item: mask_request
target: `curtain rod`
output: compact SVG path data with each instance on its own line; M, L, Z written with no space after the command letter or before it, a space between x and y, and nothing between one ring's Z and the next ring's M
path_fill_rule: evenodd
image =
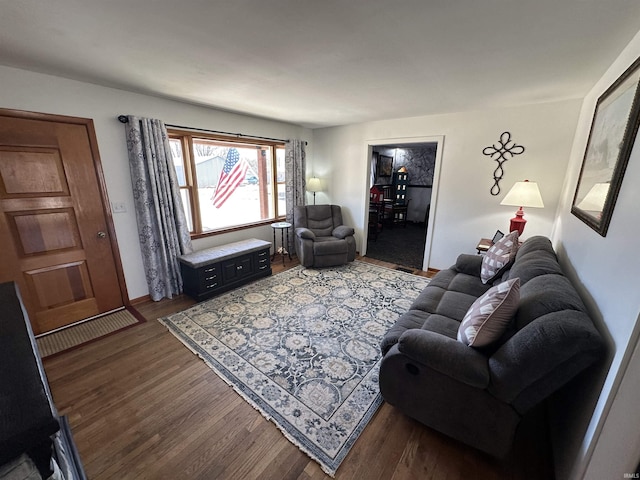
M164 124L168 127L183 129L188 130L229 135L238 137L265 140L283 142L287 143L291 140L289 140L267 137L258 136L250 135L246 135L239 133L228 132L206 129L191 127L169 124ZM120 115L116 118L122 123L128 123L128 117L125 115ZM307 143L305 140L305 146Z

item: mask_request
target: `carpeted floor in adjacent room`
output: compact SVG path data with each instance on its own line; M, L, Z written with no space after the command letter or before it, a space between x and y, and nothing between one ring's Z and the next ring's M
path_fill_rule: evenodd
M385 226L382 231L378 233L377 238L373 240L370 234L367 244L366 256L372 258L410 268L421 269L423 261L426 238L426 225L423 223L407 223L406 228L402 227L398 227L392 228Z

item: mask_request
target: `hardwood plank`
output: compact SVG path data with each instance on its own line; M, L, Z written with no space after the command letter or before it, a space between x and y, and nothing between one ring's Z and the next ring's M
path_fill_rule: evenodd
M61 414L68 416L88 477L92 479L248 479L325 480L329 478L318 465L287 440L274 424L266 420L169 332L157 319L193 305L194 301L184 295L170 300L142 302L135 307L148 321L95 342L44 361L56 404ZM377 479L381 480L436 479L553 479L550 457L545 447L547 439L525 431L512 456L503 461L499 461L430 429L385 403L380 408L338 470L335 478L339 480ZM296 260L273 266L279 272L298 264Z

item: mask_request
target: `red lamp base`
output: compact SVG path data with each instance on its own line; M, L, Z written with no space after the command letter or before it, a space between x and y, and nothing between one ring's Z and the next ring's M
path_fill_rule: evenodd
M509 232L517 230L520 237L523 232L525 225L527 221L523 218L524 214L522 207L520 207L516 213L516 216L510 220Z

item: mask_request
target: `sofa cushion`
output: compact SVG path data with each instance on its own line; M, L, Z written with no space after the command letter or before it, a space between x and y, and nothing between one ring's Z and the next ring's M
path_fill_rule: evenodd
M443 335L454 340L456 340L460 322L445 316L434 314L428 317L424 322L422 329Z
M516 256L516 260L518 260L522 257L529 254L540 254L540 252L545 252L553 254L555 257L555 252L549 238L542 236L534 236L529 238L523 243L519 247Z
M483 256L478 255L464 254L460 254L457 259L455 265L451 268L460 273L464 273L470 275L472 275L479 278L482 266Z
M515 328L520 330L536 319L550 313L570 310L587 313L586 307L575 289L567 278L561 275L553 274L537 276L520 287L520 298L518 310L515 317Z
M462 273L458 273L451 281L449 284L448 289L450 291L458 292L473 296L474 299L479 297L491 288L492 284L484 284L479 277Z
M439 271L433 278L429 284L412 303L411 309L422 310L431 313L435 313L452 318L460 322L473 302L492 286L482 284L479 277L456 272L453 268Z
M447 317L452 318L458 322L462 321L469 309L477 299L479 297L466 293L453 291L449 290L443 294L441 299L435 312L432 312Z
M489 283L501 276L504 271L513 263L518 249L518 231L513 231L496 242L486 253L483 258L480 276L483 283Z
M479 276L479 265L478 267L478 275L473 275L458 272L454 267L448 269L440 270L431 280L429 284L414 302L414 308L423 309L427 309L431 312L435 312L437 305L445 291L450 291L464 293L473 296L475 299L487 291L491 286L482 283ZM434 292L434 288L440 288L440 293ZM424 307L421 305L431 305Z
M520 283L518 277L499 284L493 287L475 301L469 309L458 329L457 340L473 347L481 347L489 345L501 337L518 308Z
M516 261L508 273L509 278L520 278L521 285L525 284L530 280L541 275L555 274L562 275L562 270L557 260L555 253L542 250L538 251L533 251L524 255L517 257Z
M436 312L443 295L447 292L446 288L439 286L433 285L430 283L418 296L411 305L411 310L419 310L430 313Z
M389 330L385 335L381 343L381 351L384 356L398 341L401 335L408 330L415 329L421 329L425 322L431 314L424 311L411 309L403 314Z

